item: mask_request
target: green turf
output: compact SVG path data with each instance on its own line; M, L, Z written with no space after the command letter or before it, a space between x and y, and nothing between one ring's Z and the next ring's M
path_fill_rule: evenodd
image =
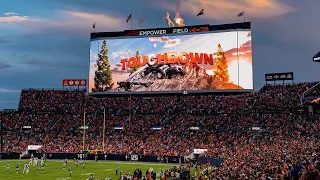
M63 170L63 160L47 160L45 163L45 172L38 172L35 166L30 166L30 174L22 174L23 164L30 162L27 160L0 160L0 180L16 180L20 179L31 180L69 180L67 179L81 180L89 177L92 172L95 177L99 177L105 180L106 176L114 180L119 179L119 174L117 177L115 170L117 165L119 168L119 173L121 170L124 175L128 170L133 176L133 173L136 168L140 168L142 171L142 175L144 176L147 169L152 167L157 173L159 175L160 170L165 170L175 166L172 164L142 163L138 162L129 162L107 161L98 161L100 162L87 161L84 169L81 165L77 168L73 165L72 177L69 177L69 173L68 170ZM10 172L6 173L6 163L10 163ZM20 172L16 174L15 169L16 164L19 164ZM74 164L72 160L68 160L68 167Z

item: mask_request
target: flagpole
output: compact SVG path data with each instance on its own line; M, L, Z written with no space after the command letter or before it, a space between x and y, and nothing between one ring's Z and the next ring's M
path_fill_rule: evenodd
M98 60L100 52L99 49L100 49L99 45L99 41L100 41L98 38L97 42L98 40L98 53L97 56L98 54L97 59Z
M202 20L202 24L204 24L204 17ZM204 6L203 9L203 15L205 15L204 12Z
M245 21L245 11L243 11L244 13L244 23Z
M132 12L131 14L131 31L132 29L132 20L133 22Z

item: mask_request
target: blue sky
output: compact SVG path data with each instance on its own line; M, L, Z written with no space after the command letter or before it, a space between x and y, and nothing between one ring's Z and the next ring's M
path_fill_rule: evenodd
M254 79L255 89L259 89L264 83L264 73L294 71L296 82L319 80L320 75L319 64L312 62L312 56L320 50L320 38L319 34L320 24L317 23L319 0L237 0L180 0L180 6L177 5L178 0L89 0L1 0L0 13L0 109L7 108L17 108L21 88L61 88L61 79L82 78L88 78L90 51L90 33L92 29L92 24L96 21L96 31L121 31L131 27L125 20L132 11L133 17L133 28L141 28L138 22L141 17L145 18L143 28L164 27L168 24L162 19L166 11L173 15L177 10L184 19L186 25L201 24L217 24L239 22L244 19L235 16L245 9L246 15L246 20L252 22L252 36ZM200 17L195 16L204 7L204 15Z

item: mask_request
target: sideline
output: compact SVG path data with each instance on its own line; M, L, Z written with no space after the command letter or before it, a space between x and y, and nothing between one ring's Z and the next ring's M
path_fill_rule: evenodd
M58 178L55 180L66 180L71 179L73 178L67 177L61 177L63 178Z
M102 163L111 164L143 164L163 166L177 166L181 164L170 163L166 164L163 164L151 162L141 162L123 161L114 161L110 160L104 161L106 160L101 160L97 162L94 161L96 160L86 160L86 162ZM13 160L5 159L7 160L1 159L0 162L2 161L6 162L19 161L29 161L29 159L11 159ZM59 159L61 160L55 159L53 160L47 159L47 161L56 162L61 162L65 159ZM70 160L70 162L74 159L69 159L68 158L68 162Z

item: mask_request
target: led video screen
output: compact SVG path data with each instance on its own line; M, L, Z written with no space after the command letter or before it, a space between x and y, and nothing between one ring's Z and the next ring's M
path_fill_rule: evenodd
M253 90L251 30L243 30L239 31L234 30L229 31L177 34L171 35L167 34L145 37L146 36L108 38L91 39L90 53L89 92L124 92L128 91L135 92L164 91L164 92L192 90L206 91L229 90Z

